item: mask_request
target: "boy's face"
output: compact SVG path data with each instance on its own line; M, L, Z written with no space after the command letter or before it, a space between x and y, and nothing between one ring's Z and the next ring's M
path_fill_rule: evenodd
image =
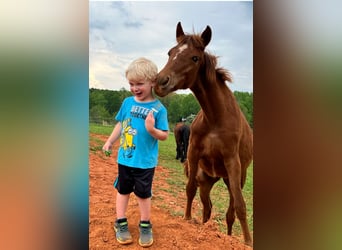
M145 102L153 100L152 89L154 84L151 81L147 80L131 80L133 79L129 80L130 90L133 95L134 95L136 100L141 102Z

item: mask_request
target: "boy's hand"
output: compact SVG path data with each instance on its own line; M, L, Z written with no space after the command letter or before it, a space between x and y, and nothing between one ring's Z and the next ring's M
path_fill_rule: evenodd
M108 158L111 154L111 151L104 151L105 154Z
M111 143L107 142L106 142L102 149L102 150L105 154L107 157L111 155L112 151L111 153L112 147Z
M147 131L151 133L153 131L155 123L155 119L154 118L152 110L150 113L149 112L145 120L145 126Z
M168 131L163 131L158 129L154 127L155 125L155 121L152 110L147 116L145 120L145 125L146 129L150 134L152 136L156 139L159 140L163 140L167 139L168 135Z

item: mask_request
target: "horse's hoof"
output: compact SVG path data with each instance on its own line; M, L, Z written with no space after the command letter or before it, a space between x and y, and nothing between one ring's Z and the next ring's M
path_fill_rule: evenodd
M183 219L186 220L191 220L193 218L190 216L184 216Z
M245 245L252 247L253 247L253 242L251 241L245 241Z

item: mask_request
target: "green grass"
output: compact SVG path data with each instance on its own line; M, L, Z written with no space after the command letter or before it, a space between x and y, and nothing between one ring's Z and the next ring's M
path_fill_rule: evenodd
M113 126L106 126L94 124L89 124L89 132L92 133L104 135L108 136L112 133L113 129ZM105 157L102 151L103 143L103 141L97 138L90 136L89 138L89 142L90 146L89 148L94 154L98 154L96 153L100 152L100 157Z
M162 190L171 193L169 194L175 197L180 193L185 193L185 187L187 182L182 165L179 161L175 159L176 151L176 146L173 134L171 132L167 140L159 142L159 164L169 170L169 176L167 180L168 184L173 188ZM211 199L213 204L212 211L212 219L217 222L221 231L226 233L227 228L225 218L226 211L229 203L229 196L228 191L222 179L214 185L214 186L211 192ZM253 162L248 169L246 182L243 191L244 198L246 203L247 211L247 217L250 231L253 231ZM113 126L106 126L90 124L90 132L98 134L110 135L113 129ZM233 234L236 235L242 234L240 224L236 218L233 228ZM102 142L97 142L97 139L90 137L90 140L93 141L96 146L89 149L95 151L97 150L101 150L102 146ZM201 220L202 213L202 209L197 209L195 216ZM177 212L176 216L184 215L184 213ZM198 191L195 199L200 200ZM167 210L167 203L165 207Z
M180 161L175 159L176 153L176 145L173 134L171 132L167 140L159 142L159 165L163 166L169 169L170 173L169 177L167 180L168 184L172 186L173 188L168 192L173 192L177 193L180 190L185 190L186 180L186 178L184 174L183 166L180 162Z
M99 139L91 137L90 139L89 139L91 143L94 146L90 146L90 150L94 152L98 151L102 151L103 142Z
M90 124L89 127L89 132L98 134L107 135L109 136L112 132L114 127L115 126L106 126L95 124Z

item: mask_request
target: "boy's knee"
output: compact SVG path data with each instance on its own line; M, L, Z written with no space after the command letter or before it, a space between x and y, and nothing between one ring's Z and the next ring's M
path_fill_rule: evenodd
M147 199L152 197L152 193L151 192L147 193L141 193L134 191L136 192L134 192L136 196L142 199Z

